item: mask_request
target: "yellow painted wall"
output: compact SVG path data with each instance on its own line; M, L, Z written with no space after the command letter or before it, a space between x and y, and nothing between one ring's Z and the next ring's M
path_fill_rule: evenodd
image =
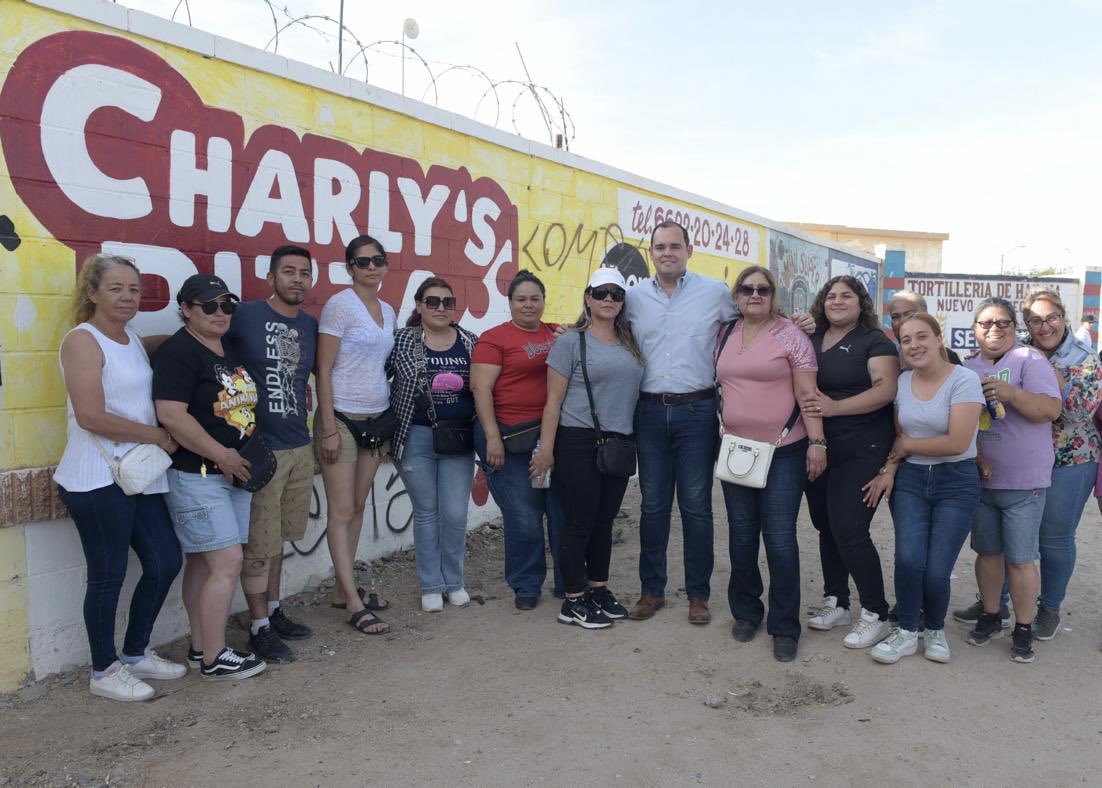
M0 528L0 692L10 691L19 685L29 672L29 634L26 551L23 526Z

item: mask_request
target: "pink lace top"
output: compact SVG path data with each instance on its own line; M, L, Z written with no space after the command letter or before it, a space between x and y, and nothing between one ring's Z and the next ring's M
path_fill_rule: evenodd
M739 321L717 360L717 377L722 389L724 430L744 438L774 442L791 414L795 404L793 372L817 372L817 362L813 346L808 336L788 319L778 318L765 335L757 337L748 349L742 350L743 321ZM807 436L802 418L798 418L782 445L787 445Z

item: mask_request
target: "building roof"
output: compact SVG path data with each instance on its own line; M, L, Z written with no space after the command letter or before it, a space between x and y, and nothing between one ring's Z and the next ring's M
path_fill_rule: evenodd
M906 238L920 240L944 241L949 239L949 233L928 232L905 230L850 227L845 225L824 224L797 222L784 222L794 227L814 232L826 232L843 233L852 235L900 238Z

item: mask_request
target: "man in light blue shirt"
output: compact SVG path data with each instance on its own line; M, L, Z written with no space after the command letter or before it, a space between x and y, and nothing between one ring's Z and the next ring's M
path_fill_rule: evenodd
M711 619L708 603L714 558L714 543L711 492L718 435L713 355L720 326L736 317L735 304L726 283L686 270L693 251L686 229L673 221L664 221L653 229L649 253L656 273L628 290L627 308L634 335L644 355L645 367L634 423L642 498L640 524L640 561L641 596L628 615L635 620L649 619L665 604L666 558L675 490L683 528L685 587L690 603L689 622L704 625Z

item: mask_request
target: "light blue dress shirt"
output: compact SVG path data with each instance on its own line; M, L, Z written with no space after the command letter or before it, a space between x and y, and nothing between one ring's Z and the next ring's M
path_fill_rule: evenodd
M642 392L683 394L710 388L714 385L715 374L714 353L719 327L737 316L737 309L730 291L724 282L692 272L687 272L680 280L672 297L667 296L655 276L640 282L628 290L626 302L634 336L644 356L645 368L641 386Z

